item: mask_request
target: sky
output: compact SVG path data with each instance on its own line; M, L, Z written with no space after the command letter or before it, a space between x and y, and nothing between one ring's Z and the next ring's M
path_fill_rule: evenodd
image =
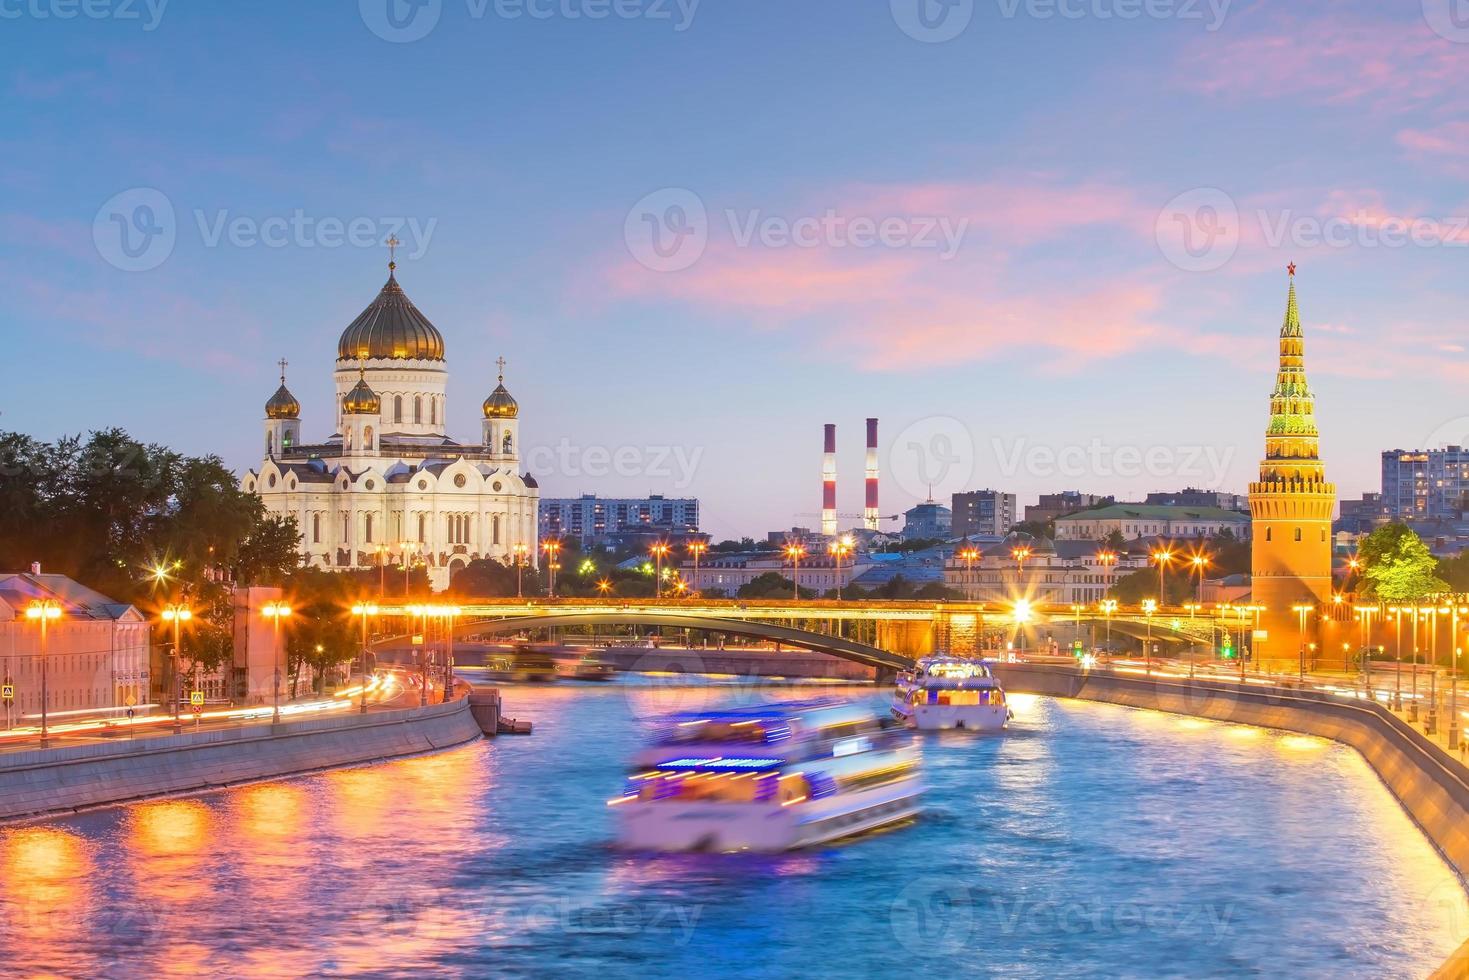
M1293 261L1328 470L1345 498L1379 488L1380 451L1468 442L1469 22L1452 0L1404 4L1187 0L338 0L225 4L185 0L0 0L0 268L5 284L0 426L48 439L112 425L191 454L216 453L240 474L261 461L263 407L285 356L308 440L329 435L334 343L386 279L387 236L397 234L398 281L447 338L450 434L471 441L500 356L521 410L522 447L545 495L660 493L701 498L705 528L721 538L816 523L823 423L838 425L840 510L861 511L864 417L881 419L884 515L960 489L999 488L1022 498L1069 488L1127 498L1186 485L1244 493L1260 461L1289 264Z

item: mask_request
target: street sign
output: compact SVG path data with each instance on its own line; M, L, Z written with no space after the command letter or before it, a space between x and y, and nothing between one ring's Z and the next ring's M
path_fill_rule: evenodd
M0 698L7 702L12 702L15 697L15 684L5 684L0 689Z
M204 691L193 691L190 695L190 703L193 708L203 708L205 701Z

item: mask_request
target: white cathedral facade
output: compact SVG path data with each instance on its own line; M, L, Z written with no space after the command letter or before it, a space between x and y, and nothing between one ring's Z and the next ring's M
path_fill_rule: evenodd
M294 517L301 531L301 552L311 567L340 570L424 564L433 588L442 591L456 571L478 557L535 564L539 489L533 477L520 471L518 406L503 384L503 360L499 384L484 401L481 441L471 446L450 440L445 431L447 372L443 336L404 294L390 262L390 277L374 301L341 334L334 374L336 416L332 435L316 443L302 442L299 404L286 387L283 361L280 387L265 406L264 459L258 472L250 469L242 481L245 491L259 495L269 514Z

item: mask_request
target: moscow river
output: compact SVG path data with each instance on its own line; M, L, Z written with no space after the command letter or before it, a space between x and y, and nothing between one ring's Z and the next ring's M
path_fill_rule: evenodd
M1355 752L1327 741L1114 707L1016 696L1017 719L1008 735L926 738L927 812L913 824L819 850L785 855L626 855L613 848L607 799L621 792L625 762L650 714L741 701L809 696L810 690L672 687L650 677L642 685L506 687L509 714L536 722L533 737L489 740L444 753L0 829L0 930L5 975L146 976L442 975L574 977L824 977L946 975L1021 977L1263 975L1330 977L1425 976L1469 934L1469 910L1458 882Z

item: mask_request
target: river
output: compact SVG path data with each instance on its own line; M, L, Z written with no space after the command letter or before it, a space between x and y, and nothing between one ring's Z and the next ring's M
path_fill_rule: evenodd
M1353 750L1322 740L1102 705L1016 696L1017 719L1006 735L925 738L926 814L913 824L819 850L774 857L742 855L638 856L615 850L605 801L620 792L626 760L649 716L671 709L810 694L809 690L688 687L648 677L637 683L505 688L510 714L535 721L534 736L486 741L438 754L236 788L196 798L148 802L0 830L0 932L4 975L153 976L443 975L638 978L959 975L1019 977L1264 975L1335 977L1424 976L1469 935L1469 908L1459 882Z

